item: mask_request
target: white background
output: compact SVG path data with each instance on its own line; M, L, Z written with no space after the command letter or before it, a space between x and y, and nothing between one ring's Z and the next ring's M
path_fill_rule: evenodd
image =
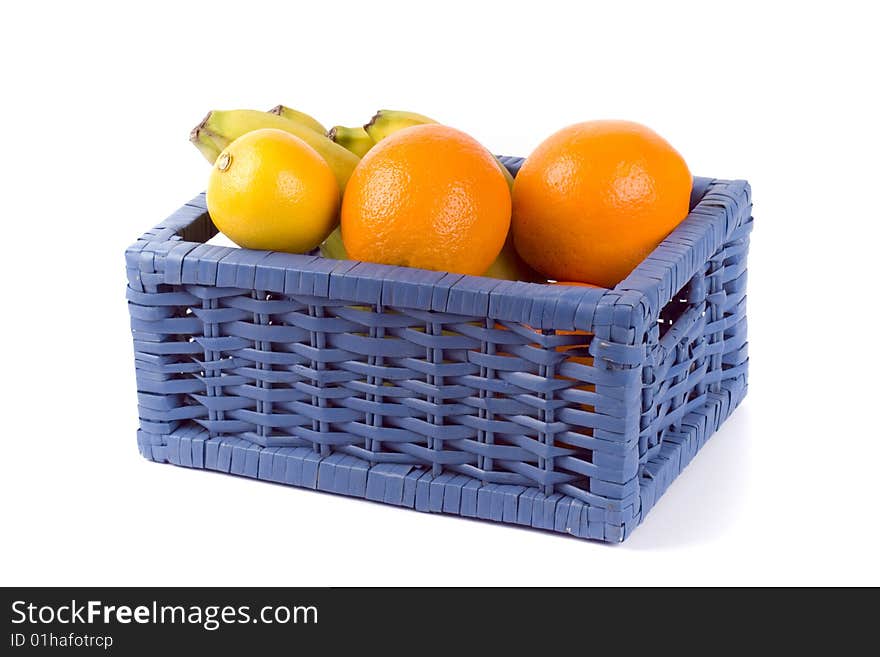
M0 453L0 583L8 585L676 584L880 584L878 561L877 283L878 183L877 22L868 15L869 3L691 3L471 2L265 3L241 0L200 4L16 3L5 9L0 29L2 76L0 167L2 310ZM494 152L527 155L544 137L568 123L595 118L627 118L647 123L677 146L696 174L751 180L755 202L749 287L750 395L625 544L614 547L495 524L418 513L361 501L147 462L137 454L135 382L126 304L123 251L134 239L204 187L208 166L187 140L188 131L210 108L267 108L279 103L302 108L328 124L363 124L381 106L419 111L471 133Z

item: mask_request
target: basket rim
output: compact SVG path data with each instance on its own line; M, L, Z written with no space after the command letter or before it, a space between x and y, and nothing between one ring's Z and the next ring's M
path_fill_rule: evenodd
M185 233L205 234L210 223L204 193L199 194L125 250L130 288L142 292L144 276L157 283L243 288L351 303L373 304L460 315L481 316L491 320L523 323L540 330L595 330L597 326L624 325L639 331L655 321L661 310L738 227L751 222L751 191L748 181L695 177L690 214L622 281L612 289L552 285L498 279L347 260L332 260L316 255L306 255L219 246L183 239Z

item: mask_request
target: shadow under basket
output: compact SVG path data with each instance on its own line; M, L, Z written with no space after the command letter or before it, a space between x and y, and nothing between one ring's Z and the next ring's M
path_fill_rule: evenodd
M748 236L752 225L749 183L696 177L689 216L615 289L553 286L205 244L215 233L201 194L127 249L128 298L134 347L140 424L138 446L145 458L363 498L423 511L449 513L549 530L610 542L621 542L631 533L682 469L743 398L747 390L746 291ZM522 159L501 158L515 175Z

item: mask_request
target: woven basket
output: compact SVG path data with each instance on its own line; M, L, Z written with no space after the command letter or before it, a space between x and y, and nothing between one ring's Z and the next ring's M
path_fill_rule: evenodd
M614 290L543 285L204 244L216 232L200 195L127 249L128 296L135 355L140 424L137 444L148 459L349 495L425 511L459 514L618 543L631 533L683 467L744 397L747 388L746 269L751 203L748 183L696 178L690 216ZM501 158L514 175L523 160Z

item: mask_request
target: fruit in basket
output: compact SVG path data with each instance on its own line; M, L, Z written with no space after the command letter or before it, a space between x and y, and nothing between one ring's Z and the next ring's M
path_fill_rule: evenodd
M364 129L375 143L376 143L400 130L417 125L435 124L439 123L424 115L413 112L398 110L386 110L378 111L364 127ZM511 172L495 157L497 163L510 187L512 189L514 179Z
M365 261L476 275L483 274L500 253L509 228L511 203L509 189L494 157L473 138L455 129L437 124L427 124L401 130L381 141L364 157L349 181L342 204L341 223L344 247L351 258Z
M508 232L508 238L496 259L481 276L506 280L530 282L545 282L545 278L536 272L523 261L516 252L512 242L512 236ZM341 230L338 226L321 244L319 248L323 257L333 259L349 259L342 239Z
M272 128L285 131L303 140L326 161L337 181L339 192L343 191L347 182L359 159L356 155L310 128L279 115L253 110L216 110L209 113L198 126L191 131L190 139L210 162L214 163L220 152L238 138L254 130L265 128Z
M513 245L510 231L508 237L498 256L482 276L506 280L530 282L545 282L546 278L537 273L520 258ZM320 252L323 257L333 259L350 259L342 239L341 228L337 227L319 246Z
M211 171L207 191L207 205L210 217L219 230L237 244L247 248L303 253L313 249L324 240L336 224L339 205L339 190L333 172L321 156L303 140L285 131L274 129L261 129L248 132L234 141L220 153Z
M408 111L383 109L378 111L364 127L364 129L375 143L376 143L402 129L416 125L433 124L439 123L424 115Z
M272 122L271 126L267 123L259 124L263 117L256 118L260 115L269 113L257 113L248 117L248 126L234 129L226 125L219 125L217 116L226 119L222 122L227 125L234 118L244 112L250 114L255 111L231 110L233 111L211 111L190 133L190 140L211 164L215 162L221 151L229 145L234 139L248 131L263 127L279 127L276 119L267 118L266 122Z
M373 140L363 127L355 127L335 126L327 132L327 137L338 144L349 150L359 157L363 157L375 144Z
M342 238L341 229L338 225L319 246L320 252L323 257L333 259L349 259Z
M512 234L509 230L504 246L496 259L482 275L487 277L508 280L530 282L545 282L547 279L530 267L517 253L513 244Z
M277 105L268 112L283 117L310 129L315 132L322 135L326 134L327 130L317 119L306 113L283 105Z
M668 142L647 127L627 121L592 121L569 126L550 136L529 156L517 175L513 190L513 230L516 249L526 262L550 279L584 281L611 288L628 275L687 215L692 178L684 159Z

